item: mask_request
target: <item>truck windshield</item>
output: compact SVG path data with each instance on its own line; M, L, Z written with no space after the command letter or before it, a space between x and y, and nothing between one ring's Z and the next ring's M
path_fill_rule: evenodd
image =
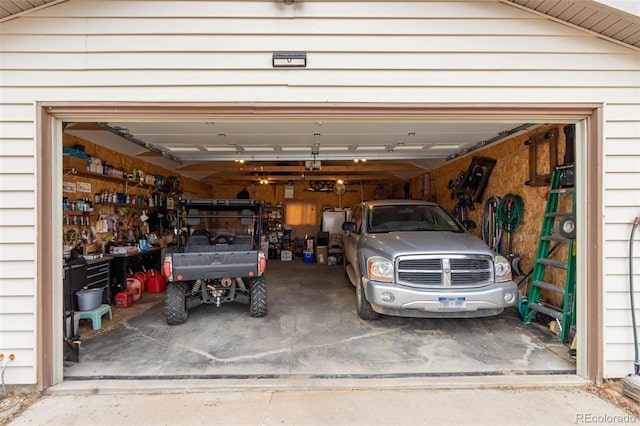
M464 232L464 229L459 225L457 221L439 206L425 205L387 205L383 206L375 206L370 209L368 215L368 232L373 233L407 231L437 231Z

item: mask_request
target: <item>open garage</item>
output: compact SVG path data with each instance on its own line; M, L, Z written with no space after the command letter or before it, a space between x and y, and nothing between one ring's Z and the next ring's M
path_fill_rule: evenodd
M103 295L103 302L112 304L111 318L105 314L97 331L91 319L81 320L76 357L66 356L64 374L67 379L123 378L336 377L418 377L458 375L576 374L576 331L562 335L562 321L547 317L526 325L516 303L500 315L487 318L401 318L387 315L376 321L364 321L356 311L356 293L345 274L343 222L350 220L353 207L366 200L407 199L438 201L461 221L470 220L477 224L471 232L508 258L512 251L513 281L519 282L519 297L526 298L537 248L552 168L573 157L576 125L487 120L447 123L442 120L390 117L363 120L329 116L325 114L310 118L254 120L211 116L208 122L69 122L63 126L63 184L90 185L92 192L124 195L120 189L125 182L129 197L140 196L144 203L98 201L88 215L114 223L84 248L89 262L111 262L109 297ZM184 323L168 325L165 316L166 293L143 292L131 307L119 307L113 298L140 269L161 269L160 261L184 244L179 235L194 232L183 225L142 223L142 235L153 237L158 255L138 263L131 260L149 254L149 249L138 252L137 241L129 241L128 219L136 214L152 217L176 214L181 199L238 199L243 191L263 205L261 231L267 269L264 275L267 285L268 315L252 319L245 303L195 306ZM487 213L491 201L511 194L519 196L525 209L511 235L503 234ZM90 167L97 157L124 175L115 177L103 172L69 167L77 149L87 156ZM152 183L137 189L132 170L181 182L167 189ZM223 222L201 223L212 240L238 232L223 215ZM111 247L134 246L127 268L112 266L121 261ZM65 301L73 298L77 284L63 290ZM340 221L332 230L327 222L337 215ZM564 271L553 278L562 286L565 279ZM289 213L297 209L304 213L302 221ZM474 173L478 184L463 187ZM83 226L70 224L64 228L82 232ZM562 308L563 298L556 300L541 298ZM391 116L397 107L390 105L385 108ZM337 182L343 183L345 191L336 191ZM63 218L77 213L62 210ZM544 140L532 148L533 139Z
M271 1L113 2L70 0L45 2L40 7L4 13L2 18L0 224L1 351L15 355L6 370L7 382L43 388L72 379L186 377L344 377L457 375L562 374L595 379L624 376L633 358L632 311L626 286L628 234L638 206L638 51L637 16L593 2L568 1L563 13L518 1L396 2ZM498 315L484 318L410 318L385 315L373 322L362 318L357 289L349 283L345 247L356 232L340 227L365 201L395 199L435 202L468 228L469 232L506 260L518 289L517 301ZM168 325L165 307L167 288L155 274L166 275L165 258L172 257L203 222L211 238L236 238L240 230L221 215L185 225L176 222L185 199L254 200L261 209L254 237L264 258L268 311L252 316L246 303L195 304L182 324ZM96 308L80 309L77 291L102 288ZM130 297L123 294L136 274L152 270L153 285L133 283ZM572 167L557 187L552 187L558 167ZM466 300L445 298L446 307L464 305ZM227 295L204 285L213 299ZM553 217L573 216L559 228ZM442 264L443 275L450 278L449 261ZM544 277L543 264L558 271ZM578 17L585 12L602 26ZM247 290L231 279L225 285Z

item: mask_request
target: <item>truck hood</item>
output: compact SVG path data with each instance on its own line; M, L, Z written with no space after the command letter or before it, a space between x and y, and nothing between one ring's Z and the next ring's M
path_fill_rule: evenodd
M397 232L370 234L367 238L366 246L380 252L385 257L390 258L394 258L400 255L427 254L474 254L495 255L495 253L489 249L483 241L471 234L467 233L441 232L439 231L414 231L410 232Z

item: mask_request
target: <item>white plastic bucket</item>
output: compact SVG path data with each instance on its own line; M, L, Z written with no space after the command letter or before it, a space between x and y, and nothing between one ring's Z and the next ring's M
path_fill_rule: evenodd
M102 304L103 288L94 288L96 289L81 290L77 291L76 294L80 311L87 311L92 310L98 307Z

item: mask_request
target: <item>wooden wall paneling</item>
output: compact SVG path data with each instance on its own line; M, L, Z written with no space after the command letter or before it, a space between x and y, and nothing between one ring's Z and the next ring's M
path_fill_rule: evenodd
M452 160L430 172L430 193L434 195L436 201L451 212L457 203L457 199L451 199L451 193L448 187L449 180L455 180L458 173L466 171L473 156L481 156L496 159L497 163L493 170L484 193L483 202L474 204L475 210L470 211L469 218L477 223L477 228L471 232L482 239L482 225L484 204L489 196L503 197L507 194L516 194L522 197L525 206L522 222L513 235L513 252L519 255L521 271L524 275L533 268L546 203L547 187L536 187L524 185L529 178L529 147L524 144L532 135L554 128L558 129L559 137L558 141L559 163L563 162L565 142L564 125L553 124L541 127L498 144L489 146L460 158ZM553 268L547 268L550 282L564 283L564 271ZM563 296L545 291L542 297L551 304L560 305ZM503 235L502 252L505 256L509 254L507 236ZM544 163L549 155L540 155L539 167L545 168L549 165ZM559 259L566 258L566 251L557 250L555 254Z

